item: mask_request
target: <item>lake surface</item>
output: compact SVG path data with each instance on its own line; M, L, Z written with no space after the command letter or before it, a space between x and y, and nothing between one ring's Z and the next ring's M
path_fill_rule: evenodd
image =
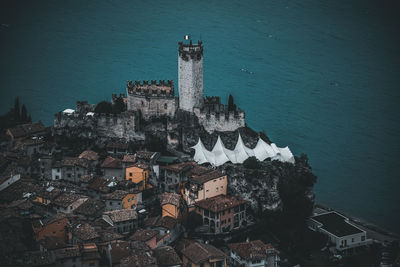
M246 119L249 126L264 132L280 146L288 145L296 155L306 153L319 180L316 186L317 201L393 231L400 232L400 166L399 162L400 144L400 39L398 29L399 21L397 1L365 1L359 0L321 1L313 0L291 1L239 1L235 0L175 1L150 0L146 1L14 1L1 1L0 8L0 110L3 114L11 107L16 96L26 105L34 120L41 120L48 125L52 124L53 114L66 108L75 108L76 100L86 100L92 103L110 99L112 93L124 93L126 80L147 80L174 79L177 88L177 42L189 33L196 42L200 37L204 43L204 77L205 95L221 95L224 102L232 94L237 104L246 111Z

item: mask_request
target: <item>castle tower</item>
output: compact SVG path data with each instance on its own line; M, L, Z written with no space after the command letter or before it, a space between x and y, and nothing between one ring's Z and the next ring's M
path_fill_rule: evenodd
M201 40L196 44L192 44L191 39L189 44L185 44L182 42L177 43L179 47L178 66L178 76L179 98L179 108L186 111L193 112L194 107L203 107L203 46Z

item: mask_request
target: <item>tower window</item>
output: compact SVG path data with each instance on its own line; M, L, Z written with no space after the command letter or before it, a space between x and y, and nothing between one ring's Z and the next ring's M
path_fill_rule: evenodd
M167 103L164 104L164 109L167 109Z
M144 101L141 101L142 106L144 106Z

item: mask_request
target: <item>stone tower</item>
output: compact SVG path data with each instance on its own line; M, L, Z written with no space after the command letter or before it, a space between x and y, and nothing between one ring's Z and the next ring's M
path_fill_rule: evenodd
M193 107L202 107L204 99L203 96L203 45L201 41L196 44L192 44L191 39L189 44L184 44L183 42L179 42L178 71L179 102L179 108L186 111L193 112Z

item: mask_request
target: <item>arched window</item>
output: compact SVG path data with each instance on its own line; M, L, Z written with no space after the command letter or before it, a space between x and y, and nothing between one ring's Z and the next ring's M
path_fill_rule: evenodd
M164 109L167 109L167 103L164 104Z

